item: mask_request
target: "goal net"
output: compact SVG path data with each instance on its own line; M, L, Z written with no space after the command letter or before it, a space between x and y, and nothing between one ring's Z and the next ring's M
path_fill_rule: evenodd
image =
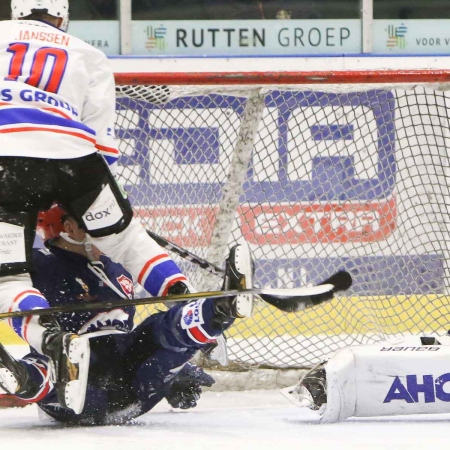
M450 328L449 288L449 206L450 94L446 91L449 74L435 71L384 72L272 73L117 74L117 134L122 152L119 171L135 210L147 228L212 263L222 266L231 244L247 241L253 252L256 265L255 284L261 287L290 288L316 284L342 268L350 272L355 282L350 290L327 303L295 314L283 313L257 300L253 318L237 321L227 332L230 359L244 365L286 368L310 367L343 346L378 342L390 337L425 332L443 334ZM172 254L194 285L201 290L220 288L221 279Z

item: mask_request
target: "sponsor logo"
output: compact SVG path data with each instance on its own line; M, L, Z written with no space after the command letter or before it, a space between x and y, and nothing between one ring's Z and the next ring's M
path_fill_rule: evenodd
M124 293L130 298L132 298L134 290L134 288L132 280L126 276L122 274L121 276L117 278L117 281L121 287Z
M400 26L390 25L389 24L386 30L388 35L387 43L386 44L388 48L405 48L407 44L405 37L408 29L403 23Z
M196 301L188 304L184 307L182 315L182 327L185 329L196 327L204 323L201 312L200 307L204 300L199 300L201 301Z
M85 217L86 220L89 221L101 220L106 217L110 215L111 215L113 209L117 204L118 203L114 199L109 206L108 206L104 209L100 211L94 212L88 212Z
M24 227L3 222L0 222L0 264L21 262L26 260L25 249L25 240Z
M259 134L254 144L254 157L247 175L247 183L240 199L241 204L309 203L380 202L393 197L397 169L395 159L395 100L392 93L372 91L348 94L331 94L304 92L283 93L275 92L267 97L263 115L265 125L271 130L272 140L268 142ZM212 107L210 97L198 96L175 100L163 106L154 106L133 121L128 129L117 129L117 137L135 141L135 151L120 155L119 175L139 171L139 178L127 178L127 189L138 204L161 205L161 198L171 201L173 205L194 204L199 205L206 204L213 198L219 202L221 193L220 185L226 182L227 171L218 173L217 164L227 167L233 150L230 145L239 135L229 122L238 124L243 111L243 105L239 98L228 96L218 97ZM166 161L167 171L156 167L157 159ZM141 186L144 182L152 188L143 195ZM371 141L367 139L367 129L372 130ZM142 127L134 127L136 121L142 122ZM379 95L384 97L381 108ZM173 115L178 118L174 124Z
M183 316L183 320L186 325L190 325L192 323L194 315L193 314L192 310L190 310Z
M450 402L450 393L445 392L449 390L449 388L444 386L450 381L450 373L446 373L434 379L433 375L423 375L420 380L417 375L406 375L403 383L399 376L396 376L383 403L389 403L396 400L406 401L408 403L419 403L419 393L423 394L424 403L432 403L436 401L436 399L446 402Z
M438 351L442 348L438 346L420 346L414 347L416 346L412 346L408 347L384 347L379 351L397 351L399 352L404 351Z
M316 204L278 205L274 206L266 205L258 205L254 207L242 207L239 214L242 232L247 241L260 245L270 244L272 245L314 243L321 242L325 243L338 242L371 242L385 239L395 230L397 213L395 197L388 202L383 203L373 202L362 204L344 204L330 203L326 205Z
M157 27L151 26L146 27L147 39L145 43L146 50L152 51L153 49L164 50L167 46L166 42L165 37L167 33L167 29L163 24Z
M328 205L312 204L241 206L238 210L238 217L243 235L248 242L259 245L279 245L286 244L348 242L372 242L386 239L395 230L397 217L396 200L394 198L384 203L373 202L362 204L350 204L342 205L333 203ZM210 244L218 208L203 206L196 207L178 207L149 209L139 208L135 209L135 215L140 218L144 225L161 233L181 246L206 247Z
M117 223L122 219L123 215L119 205L112 191L110 186L105 186L96 200L89 209L83 216L84 222L88 230L95 230L111 226Z
M280 50L284 53L293 51L295 48L309 50L320 48L334 50L338 48L350 50L356 50L354 42L360 34L356 24L342 21L333 21L333 26L324 26L315 22L310 25L307 20L301 24L296 21L287 21L276 27L265 24L261 21L246 21L244 25L239 26L239 22L229 20L219 22L219 26L212 27L210 21L170 21L163 25L155 20L139 27L140 32L147 35L147 39L144 43L145 47L150 51L156 48L163 50L167 47L165 40L169 42L172 53L182 53L186 49L196 50L204 53L215 54L224 50L232 50L241 49L240 53L245 53L245 49L252 48L257 48L268 51ZM289 11L279 10L279 16L289 17Z

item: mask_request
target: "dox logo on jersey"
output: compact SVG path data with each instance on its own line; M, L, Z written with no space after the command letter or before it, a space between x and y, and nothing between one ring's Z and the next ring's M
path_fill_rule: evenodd
M446 402L450 402L450 393L446 392L450 390L450 385L446 386L447 383L450 382L450 373L446 373L436 378L431 375L425 375L421 376L413 375L406 375L406 380L402 380L400 377L396 376L383 403L389 403L393 401L404 401L408 403L417 403L422 400L426 403L431 403L436 401L436 399ZM419 400L419 394L422 394L420 398Z
M88 231L101 229L115 224L121 220L122 216L122 212L118 203L109 185L102 189L102 191L95 201L83 216L83 220Z
M330 242L356 240L373 241L386 238L395 226L396 204L394 193L396 172L395 151L395 102L392 93L383 91L337 94L318 92L274 92L266 96L259 131L255 140L240 204L260 205L260 209L247 208L241 212L249 222L245 235L249 240L258 241L262 232L267 230L269 224L276 227L266 235L269 242ZM162 106L121 113L130 117L130 128L117 131L121 139L132 144L133 152L122 155L120 161L122 174L137 205L150 204L159 206L191 204L200 209L203 204L219 204L237 140L246 99L232 96L200 97L179 98ZM288 227L292 227L287 238L279 236ZM149 185L152 189L142 189L142 185ZM192 237L185 237L187 246ZM197 236L204 231L200 225ZM163 166L157 161L166 161Z

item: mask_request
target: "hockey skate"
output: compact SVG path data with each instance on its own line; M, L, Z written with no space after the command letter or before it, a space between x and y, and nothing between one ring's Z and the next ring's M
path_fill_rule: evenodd
M84 405L86 393L90 353L89 339L84 336L81 337L76 334L63 332L54 318L49 316L40 316L40 323L48 329L44 334L44 340L42 346L44 354L50 358L50 362L53 369L53 383L57 393L59 403L65 408L73 410L77 414L81 413Z
M0 387L7 393L13 395L25 395L30 398L39 391L39 386L34 386L29 377L27 369L19 362L13 358L0 343Z
M226 261L225 275L224 277L223 290L230 290L251 289L253 285L254 265L251 253L248 245L236 244L230 251L229 256ZM230 319L248 317L252 316L253 304L253 294L240 294L234 297L227 297L221 298L215 302L215 309L217 317L223 316L225 318Z
M326 372L324 367L325 363L321 363L308 372L299 382L297 385L287 388L281 390L281 393L298 406L307 407L312 410L322 413L326 406L327 401L326 382Z

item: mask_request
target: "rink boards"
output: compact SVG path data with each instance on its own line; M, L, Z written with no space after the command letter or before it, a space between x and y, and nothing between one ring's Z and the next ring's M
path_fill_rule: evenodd
M426 332L436 332L443 335L450 327L450 297L445 295L437 295L429 294L413 296L358 296L336 298L324 305L295 313L284 313L259 301L256 303L253 317L249 319L239 320L226 332L229 338L241 340L253 337L261 338L266 337L275 338L279 336L294 337L312 337L316 335L338 336L359 336L363 342L366 336L376 335L381 337L394 334L406 334ZM19 345L23 342L11 329L5 320L0 325L0 343L10 345ZM158 310L155 306L146 308L141 306L138 310L141 317Z

